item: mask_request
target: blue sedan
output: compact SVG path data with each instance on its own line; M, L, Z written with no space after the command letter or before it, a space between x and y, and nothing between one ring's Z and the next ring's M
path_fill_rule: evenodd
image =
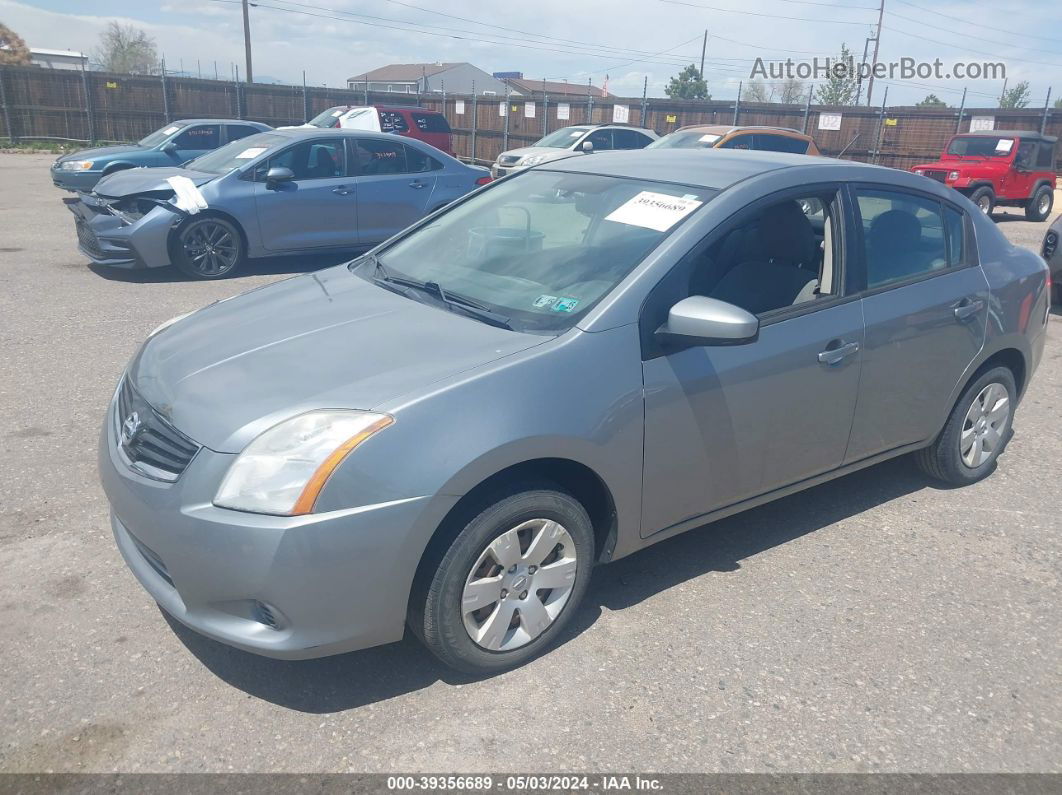
M81 150L58 158L50 168L54 186L71 191L90 191L101 178L117 171L139 167L153 167L178 166L230 142L271 129L268 125L249 121L221 119L188 119L171 122L142 139L137 143Z
M117 173L100 181L94 192L63 200L75 215L80 250L96 264L123 268L151 268L172 264L195 279L217 279L234 273L246 258L371 248L441 207L492 181L487 169L467 165L420 141L394 135L351 130L271 130L227 145L178 168L139 169Z

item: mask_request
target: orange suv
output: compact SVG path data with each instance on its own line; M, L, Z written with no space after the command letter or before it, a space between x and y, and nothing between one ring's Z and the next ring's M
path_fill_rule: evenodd
M650 144L646 149L673 148L714 148L771 151L813 155L821 155L813 139L809 136L795 129L763 126L693 125L680 128Z

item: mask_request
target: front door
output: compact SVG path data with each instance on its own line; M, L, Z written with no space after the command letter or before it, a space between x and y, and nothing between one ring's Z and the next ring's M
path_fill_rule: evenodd
M856 203L861 217L863 277L866 291L861 302L866 326L866 351L854 424L846 462L853 462L891 449L931 439L944 424L953 391L984 344L990 301L988 282L976 263L968 217L959 208L929 196L868 187L856 189Z
M357 224L356 186L354 179L346 175L346 156L343 138L339 136L303 141L274 155L255 169L254 198L263 248L272 251L291 251L330 247L353 248L358 243ZM275 167L288 168L294 173L294 180L271 185L266 182L267 169Z
M843 212L837 195L825 192L793 197L746 216L696 257L690 270L689 288L667 298L668 307L685 294L708 295L744 308L761 317L759 339L736 346L696 346L669 353L666 347L649 353L643 362L645 409L643 536L837 468L844 459L856 403L862 359L863 322L859 299L848 296L838 276L842 271L837 224ZM812 211L827 215L819 233L805 213ZM771 234L756 234L758 229L771 229Z
M437 162L419 149L405 144L398 136L384 138L358 138L356 144L358 201L357 206L359 237L362 245L371 245L384 241L424 216L430 207L430 201L436 182L434 172Z

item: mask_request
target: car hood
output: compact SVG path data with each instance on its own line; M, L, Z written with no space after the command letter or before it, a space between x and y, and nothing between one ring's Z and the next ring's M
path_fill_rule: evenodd
M521 158L532 155L547 155L549 161L558 160L582 153L567 149L560 149L549 147L538 147L532 146L508 150L502 153L499 157L517 157Z
M126 196L154 191L172 190L166 179L175 176L185 176L198 186L215 179L218 175L176 167L159 167L155 168L135 168L118 171L101 179L93 190L97 195L109 198L120 198Z
M88 160L126 153L148 151L148 150L135 144L126 144L103 147L99 147L81 150L61 156L55 161L58 163L74 160Z
M151 336L130 365L128 377L144 399L190 438L217 452L240 452L253 437L280 421L313 409L328 408L370 409L443 379L542 343L550 338L490 326L472 318L396 294L349 272L345 264L280 282L211 305Z

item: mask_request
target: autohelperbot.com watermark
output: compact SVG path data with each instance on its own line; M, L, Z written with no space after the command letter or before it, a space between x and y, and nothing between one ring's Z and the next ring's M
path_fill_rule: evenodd
M903 57L896 61L872 63L860 62L854 58L817 57L807 60L767 60L756 58L749 77L776 80L796 79L807 80L844 79L854 77L866 79L873 75L875 79L998 80L1007 78L1005 63L999 62L958 61L946 64L939 58L929 61L921 61L911 57Z

